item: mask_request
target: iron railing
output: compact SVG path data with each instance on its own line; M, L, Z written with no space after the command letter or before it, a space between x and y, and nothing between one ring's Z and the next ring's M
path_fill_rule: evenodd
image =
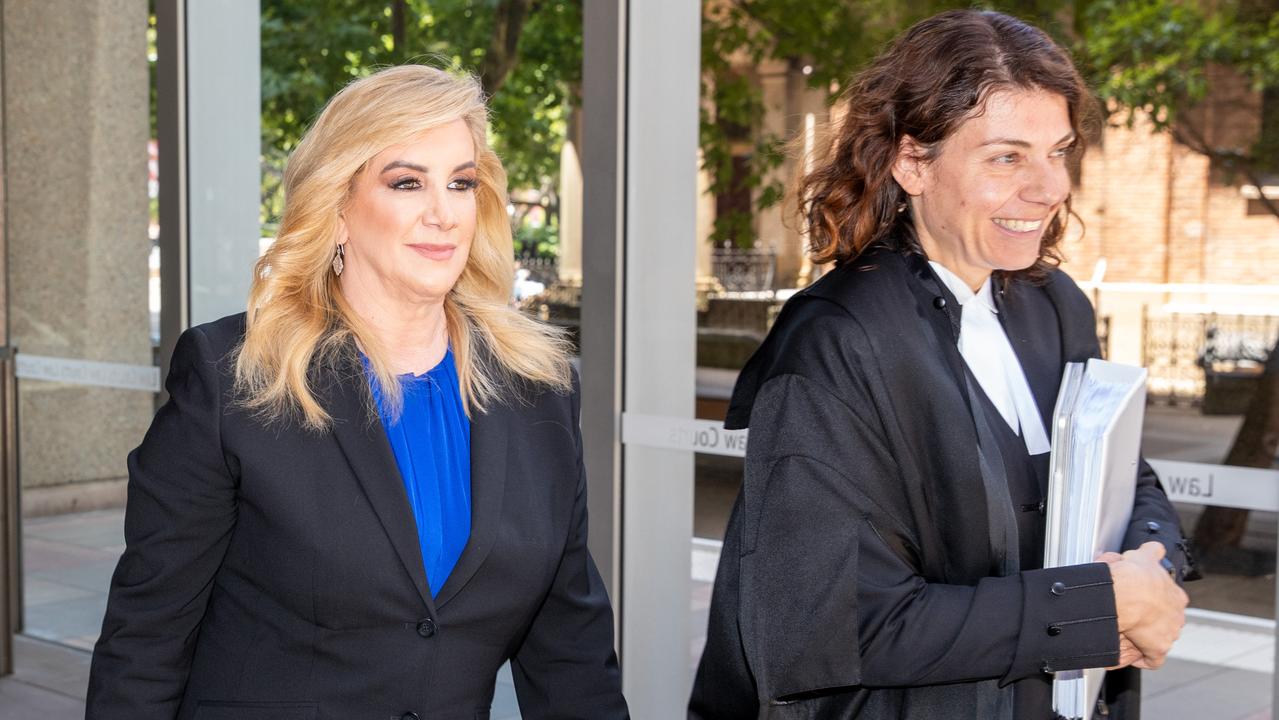
M1226 376L1259 374L1279 334L1279 316L1185 312L1151 313L1148 307L1143 307L1143 363L1149 371L1149 393L1152 399L1179 404L1202 404L1210 381Z
M712 249L712 272L722 287L728 292L772 292L777 262L777 252L771 247L746 249L729 246Z
M558 258L543 256L516 256L517 266L528 271L528 279L549 286L558 280Z

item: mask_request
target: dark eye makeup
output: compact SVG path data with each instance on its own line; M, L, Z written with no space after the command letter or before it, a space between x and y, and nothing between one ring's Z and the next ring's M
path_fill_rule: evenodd
M390 183L390 188L397 190L414 190L421 187L421 183L416 177L410 176L405 176L396 179Z
M395 179L389 183L389 187L394 190L416 190L422 188L422 182L417 178L413 176L405 176ZM449 190L462 191L470 191L474 189L479 185L477 179L461 177L451 180L448 185Z

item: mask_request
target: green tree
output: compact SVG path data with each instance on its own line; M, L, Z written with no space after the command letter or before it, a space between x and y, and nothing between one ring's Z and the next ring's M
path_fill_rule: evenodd
M1095 0L1082 4L1082 24L1077 43L1089 80L1119 121L1131 124L1138 116L1149 119L1157 131L1168 132L1181 144L1208 157L1229 180L1238 177L1260 188L1266 175L1279 171L1279 3L1274 0L1236 0L1210 4L1186 0ZM1261 98L1261 130L1256 137L1243 137L1214 128L1209 103L1233 105L1248 102L1248 95ZM1260 202L1279 219L1279 205L1263 196Z
M777 205L784 193L783 184L770 176L782 161L787 139L765 131L759 124L765 112L760 86L749 71L742 71L742 59L755 67L767 61L779 61L790 67L809 66L808 84L817 89L843 81L902 25L901 8L883 0L857 0L823 3L806 0L705 1L701 37L701 85L700 142L703 166L709 177L708 192L714 195L749 192L755 196L754 211ZM752 212L742 207L717 213L711 241L719 244L728 241L747 248L752 244Z

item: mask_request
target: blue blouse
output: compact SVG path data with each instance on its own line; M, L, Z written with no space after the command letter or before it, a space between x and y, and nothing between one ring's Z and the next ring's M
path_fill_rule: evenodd
M404 406L398 421L391 421L375 377L369 374L371 390L401 475L416 524L425 571L432 597L436 597L456 564L468 540L471 527L470 424L463 407L455 362L450 348L437 366L421 375L400 375Z

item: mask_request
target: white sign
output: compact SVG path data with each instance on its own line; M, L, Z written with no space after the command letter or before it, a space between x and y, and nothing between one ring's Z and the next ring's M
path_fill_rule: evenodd
M1148 461L1156 471L1170 499L1176 502L1239 508L1272 512L1279 511L1279 471L1232 466L1152 459Z
M19 378L153 392L159 392L161 385L159 367L69 359L17 353L15 375Z
M626 412L622 418L622 443L677 450L684 450L719 455L743 457L747 450L747 430L726 430L721 422L696 419L686 419L630 413Z

